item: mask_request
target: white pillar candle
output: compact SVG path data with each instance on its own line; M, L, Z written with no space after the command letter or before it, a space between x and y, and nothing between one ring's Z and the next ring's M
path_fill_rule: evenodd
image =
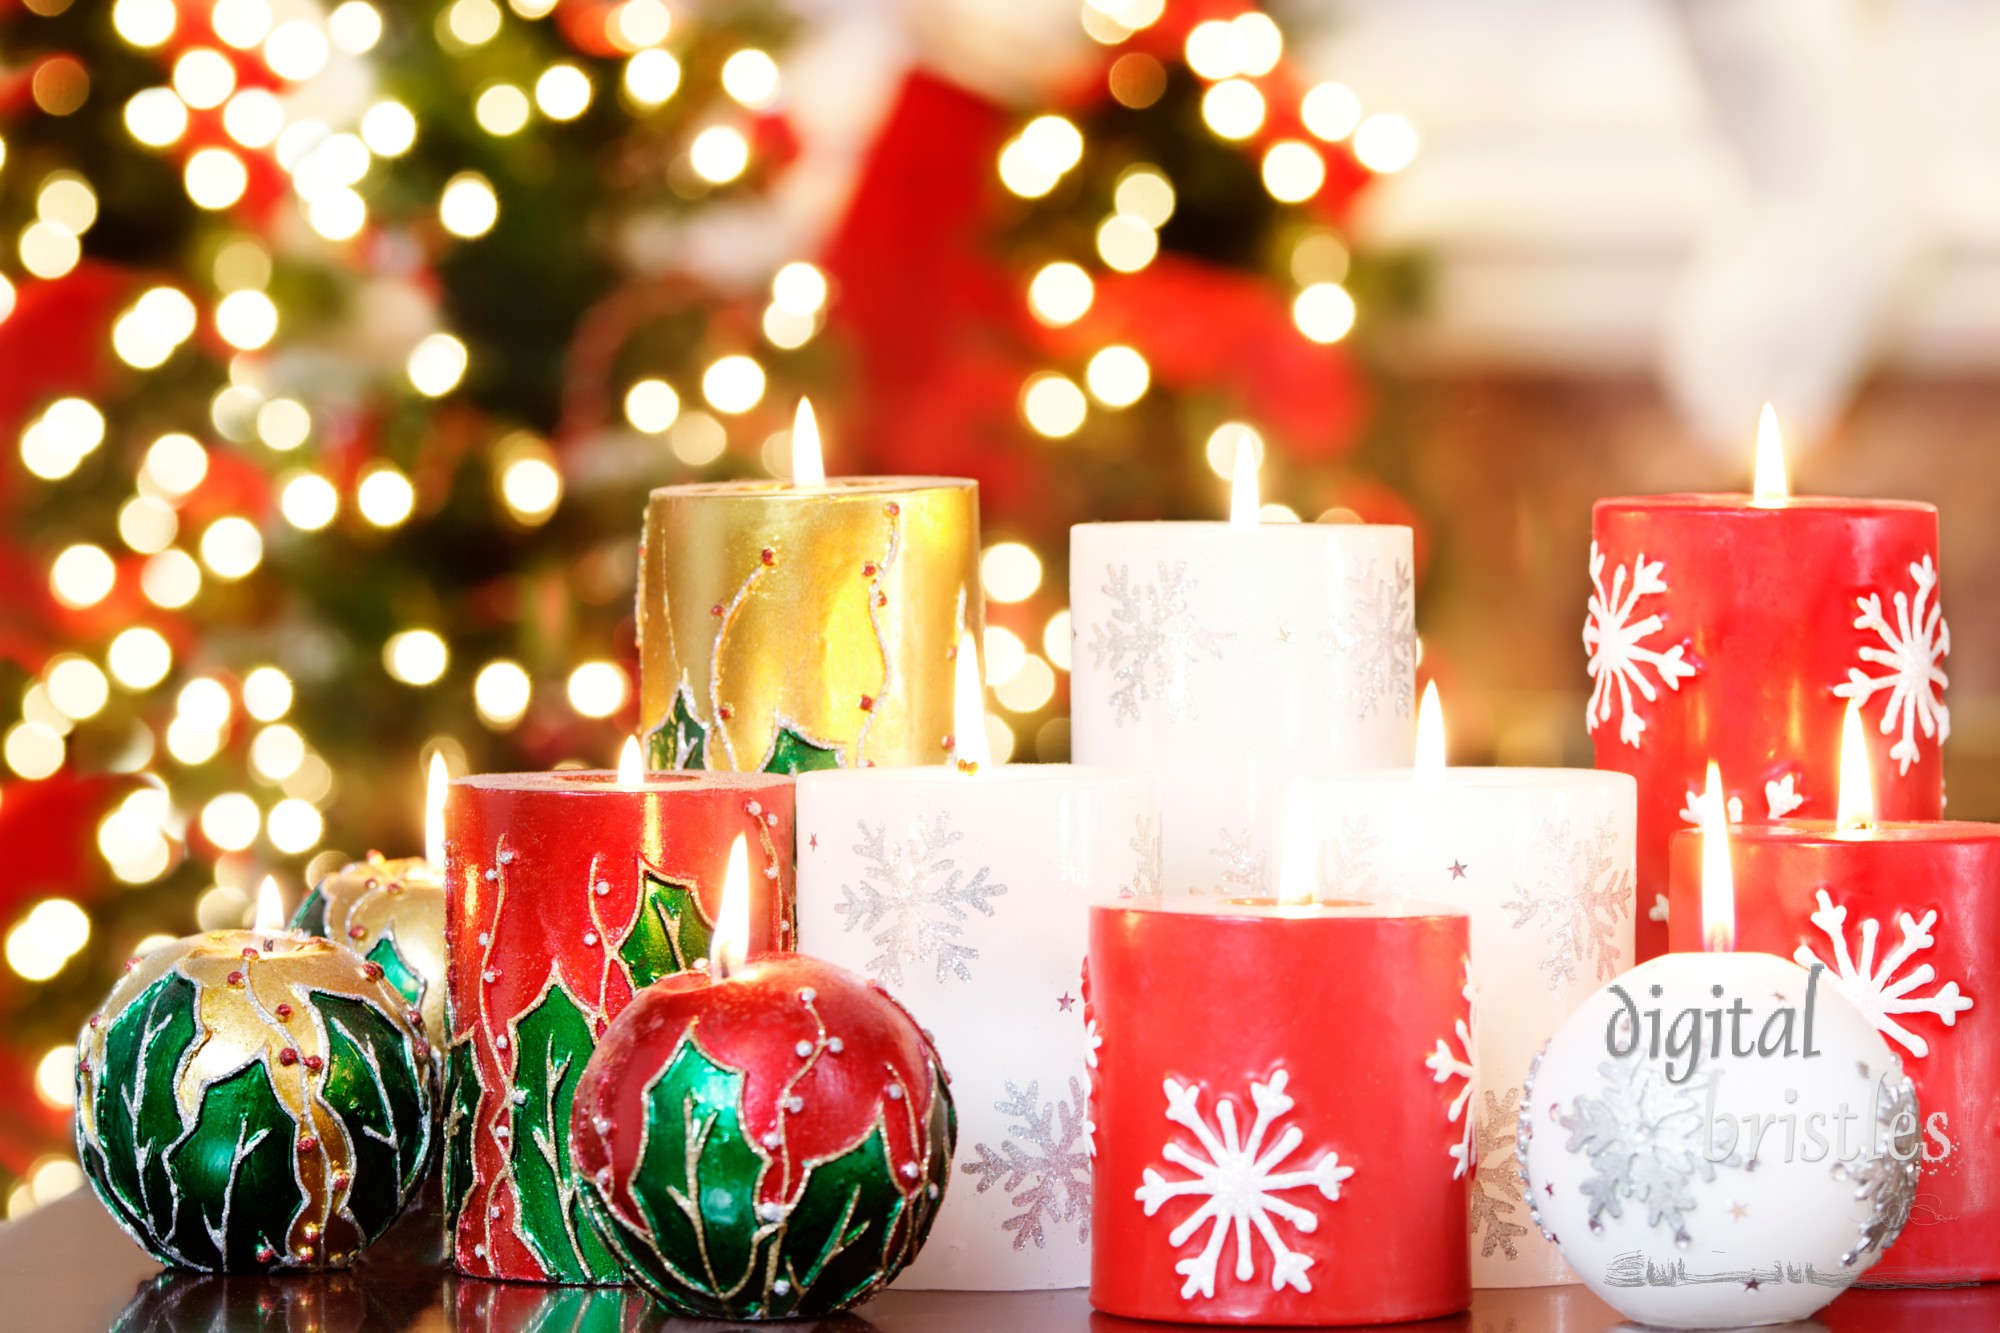
M1542 1239L1522 1200L1513 1140L1523 1081L1534 1053L1576 1007L1634 962L1636 782L1623 773L1574 769L1444 768L1442 724L1418 743L1422 768L1342 775L1308 783L1325 897L1377 901L1407 897L1446 904L1471 916L1471 980L1476 996L1475 1091L1464 1126L1465 1170L1472 1178L1472 1280L1475 1287L1537 1286L1575 1281L1555 1246ZM1434 717L1432 696L1426 693L1425 714Z
M1077 525L1071 536L1073 754L1077 762L1146 770L1158 777L1164 818L1163 873L1167 892L1267 894L1273 882L1275 834L1288 785L1296 777L1409 764L1415 663L1412 532L1400 526L1194 522L1128 522Z

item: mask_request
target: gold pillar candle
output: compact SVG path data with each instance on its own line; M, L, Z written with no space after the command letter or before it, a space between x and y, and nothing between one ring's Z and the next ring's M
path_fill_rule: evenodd
M935 764L949 757L956 646L962 633L982 634L977 486L964 478L838 478L806 486L773 481L695 484L656 489L647 508L638 597L642 723L651 767L794 771L822 768Z

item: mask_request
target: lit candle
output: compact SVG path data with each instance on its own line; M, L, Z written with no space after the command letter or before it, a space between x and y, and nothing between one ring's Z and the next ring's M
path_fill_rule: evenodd
M1080 524L1071 530L1071 600L1075 638L1071 687L1074 755L1079 762L1143 770L1160 782L1164 884L1168 891L1269 895L1275 830L1284 793L1294 777L1410 763L1415 660L1412 533L1401 526L1259 523L1255 471L1248 446L1239 450L1229 522L1129 522Z
M1863 723L1850 716L1839 790L1839 819L1736 827L1729 839L1742 944L1829 968L1825 979L1861 1008L1908 1066L1923 1108L1923 1181L1908 1231L1869 1279L1905 1283L1955 1283L2000 1278L2000 1154L1995 1151L1992 1090L2000 1084L2000 1015L1988 990L2000 973L2000 934L1991 925L2000 883L2000 824L1878 821L1873 810ZM1694 901L1702 872L1695 834L1674 838L1671 893L1675 914ZM1678 950L1697 946L1677 914L1671 944Z
M728 1320L825 1316L867 1298L894 1279L924 1243L948 1179L954 1139L951 1096L930 1039L886 991L843 969L797 953L750 953L751 908L745 839L732 846L718 926L705 967L677 973L642 991L610 1026L582 1072L565 1140L577 1166L592 1232L673 1315Z
M1667 839L1691 821L1691 800L1708 757L1719 760L1732 806L1754 820L1832 816L1845 703L1859 702L1869 725L1879 808L1891 820L1936 819L1942 814L1941 744L1948 732L1943 663L1950 639L1938 607L1938 514L1926 503L1789 496L1775 417L1767 407L1760 424L1756 490L1750 495L1668 495L1600 500L1595 507L1590 564L1592 586L1584 635L1593 687L1587 715L1598 766L1632 773L1639 782L1639 955L1649 958L1667 945Z
M1090 1303L1126 1318L1188 1322L1304 1325L1394 1322L1447 1315L1469 1304L1465 1178L1457 1163L1473 1077L1467 917L1438 906L1317 902L1303 794L1288 796L1278 898L1171 897L1091 906L1087 1006L1097 1035L1091 1102L1095 1149Z
M824 478L815 418L802 400L793 436L794 480L688 484L654 490L646 514L638 603L643 731L652 767L794 772L818 768L939 763L951 718L952 652L962 633L982 633L976 483L959 478Z
M1635 1322L1666 1327L1719 1328L1802 1320L1872 1268L1905 1225L1917 1189L1919 1112L1914 1087L1873 1025L1824 972L1765 953L1735 952L1724 791L1713 764L1697 807L1703 821L1699 910L1709 951L1657 956L1595 993L1562 1025L1529 1072L1518 1122L1519 1153L1533 1217L1592 1291Z
M622 1268L584 1225L565 1132L576 1082L605 1026L640 988L707 956L732 841L746 835L754 864L749 908L753 948L789 943L793 835L791 781L759 775L648 774L635 769L478 776L456 780L446 801L450 1047L446 1058L444 1195L455 1265L468 1274L517 1280L604 1283L625 1281Z
M1471 1176L1472 1280L1475 1287L1550 1285L1574 1280L1554 1247L1540 1239L1519 1196L1513 1125L1521 1100L1521 1077L1533 1053L1587 996L1633 963L1635 783L1625 774L1577 769L1447 768L1443 712L1432 681L1420 704L1415 769L1342 775L1313 781L1309 788L1328 895L1373 900L1415 897L1445 904L1471 917L1473 979L1482 1012L1503 1017L1481 1023L1477 1036L1478 1096L1461 1121L1464 1172Z
M953 1076L961 1145L955 1182L938 1216L930 1244L900 1282L904 1287L978 1290L1075 1287L1088 1280L1089 1162L1084 1132L1088 1042L1079 982L1091 900L1158 892L1157 813L1152 783L1145 776L1061 765L994 765L987 752L978 659L969 638L960 649L953 767L801 774L798 787L800 948L884 983L921 1015Z

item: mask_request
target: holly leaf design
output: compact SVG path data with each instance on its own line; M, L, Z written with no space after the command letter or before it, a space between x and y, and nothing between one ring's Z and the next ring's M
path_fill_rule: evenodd
M385 978L408 1003L412 1008L421 1009L427 986L424 976L405 959L396 943L392 926L385 931L364 957L382 969Z
M172 1228L175 1197L166 1162L167 1149L181 1136L182 1120L177 1095L178 1072L197 1037L195 984L177 972L167 972L113 1020L106 1036L103 1073L90 1117L77 1116L78 1155L103 1202L136 1238L167 1236ZM164 1263L186 1263L179 1255L147 1246Z
M282 1255L288 1250L291 1227L308 1200L295 1175L293 1159L299 1126L277 1098L265 1060L257 1059L206 1087L194 1125L166 1156L178 1203L169 1239L175 1251L200 1266L231 1271L254 1271L270 1266L257 1256L260 1249Z
M687 969L695 960L707 957L714 925L703 911L695 884L667 878L648 868L642 870L641 899L637 918L617 948L635 991L664 976Z
M616 1262L583 1218L578 1199L578 1182L570 1161L569 1126L575 1089L595 1043L590 1021L559 982L515 1026L516 1064L513 1077L510 1155L517 1197L519 1231L553 1281L573 1283L605 1283L625 1280Z
M314 936L325 937L327 928L326 916L327 898L322 889L315 886L300 903L290 923L291 928Z
M694 715L687 686L683 684L676 694L668 717L647 735L648 766L656 770L699 770L705 768L706 729Z
M474 1147L480 1090L470 1034L452 1041L444 1062L444 1098L442 1172L446 1236L453 1236L474 1182Z
M380 1010L354 999L319 992L313 997L327 1031L327 1066L321 1099L343 1123L353 1154L352 1182L346 1203L367 1244L380 1236L394 1220L430 1162L431 1126L423 1084L430 1074L428 1063L419 1069L404 1033Z
M822 745L810 740L788 724L778 729L763 769L767 773L794 775L802 772L840 768L840 751L838 747Z

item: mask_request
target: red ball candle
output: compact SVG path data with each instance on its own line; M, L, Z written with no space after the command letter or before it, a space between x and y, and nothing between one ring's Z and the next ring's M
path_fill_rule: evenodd
M1850 830L1818 820L1729 830L1736 895L1736 947L1827 966L1827 977L1874 1022L1913 1079L1922 1116L1923 1173L1908 1226L1867 1277L1873 1283L1979 1282L2000 1277L2000 1122L1993 1114L1995 1090L2000 1084L2000 930L1993 912L2000 889L2000 825L1961 822L1885 823ZM1700 950L1700 837L1692 830L1674 836L1671 851L1671 947L1676 951Z
M1297 1325L1380 1323L1441 1316L1467 1307L1470 1299L1467 1216L1472 1058L1467 916L1412 903L1278 905L1268 900L1144 899L1092 906L1085 1019L1093 1036L1091 1108L1094 1153L1091 1303L1111 1315L1184 1322Z
M472 777L453 782L445 807L449 1047L446 1059L444 1193L454 1262L460 1271L479 1277L582 1283L620 1283L624 1271L586 1225L569 1159L567 1128L575 1086L598 1039L638 989L706 958L731 844L745 834L749 851L752 948L780 947L792 939L793 800L790 779L750 775L652 774L633 778L581 771Z
M1593 686L1587 717L1598 767L1631 773L1639 784L1637 957L1650 958L1667 947L1667 839L1693 822L1691 801L1710 759L1718 760L1733 813L1753 820L1822 817L1834 813L1841 720L1848 699L1861 703L1874 750L1878 805L1886 818L1935 820L1942 812L1941 744L1948 730L1942 662L1950 640L1937 603L1937 511L1927 504L1804 497L1758 500L1746 495L1666 495L1602 500L1595 506L1590 564L1592 587L1583 634Z

